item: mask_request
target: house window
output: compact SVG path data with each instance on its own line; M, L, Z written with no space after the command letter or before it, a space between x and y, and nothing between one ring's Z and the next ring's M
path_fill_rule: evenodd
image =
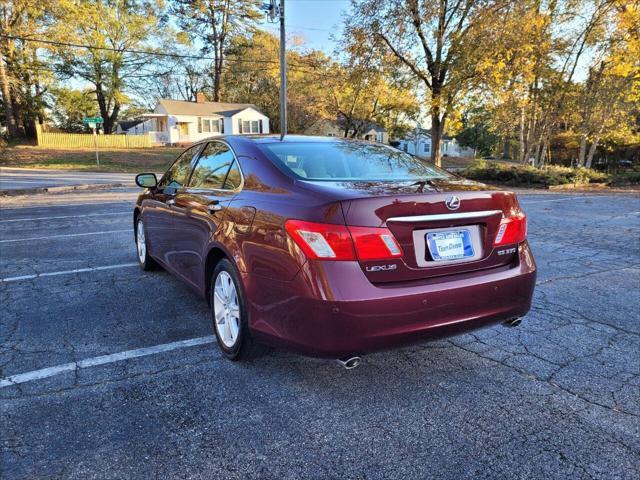
M220 133L220 119L214 119L200 118L200 132L205 133Z
M260 121L258 120L248 121L244 120L240 122L241 126L241 132L239 133L247 134L260 133Z
M423 153L428 154L430 154L430 144L426 143L424 143L423 146Z

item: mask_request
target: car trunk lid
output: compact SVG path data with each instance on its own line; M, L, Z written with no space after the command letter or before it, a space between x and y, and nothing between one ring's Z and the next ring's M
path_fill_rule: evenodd
M494 248L494 241L503 217L521 212L515 195L511 192L484 190L478 184L463 181L457 182L429 182L418 191L412 183L413 194L404 190L398 196L397 191L378 187L379 196L367 196L345 199L341 202L346 224L350 226L377 227L388 227L401 247L403 255L398 259L359 262L368 279L374 283L418 281L508 265L514 260L516 249L511 246ZM437 258L439 248L446 248L446 236L460 236L471 247L472 255L452 260L447 257Z

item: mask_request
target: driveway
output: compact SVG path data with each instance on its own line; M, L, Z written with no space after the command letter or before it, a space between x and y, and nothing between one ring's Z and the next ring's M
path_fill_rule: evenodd
M213 343L206 304L179 281L162 271L146 273L137 268L132 232L132 194L114 192L93 195L84 192L6 204L0 219L0 426L0 476L4 478L211 478L238 479L563 478L636 479L640 466L640 201L634 196L522 194L521 202L529 217L529 238L540 269L533 309L518 328L495 327L441 341L366 356L361 367L347 372L331 361L306 358L275 350L247 364L224 360Z

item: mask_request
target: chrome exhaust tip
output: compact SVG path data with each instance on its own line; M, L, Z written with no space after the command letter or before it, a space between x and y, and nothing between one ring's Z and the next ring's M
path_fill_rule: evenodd
M354 369L360 365L362 361L361 357L357 356L352 356L354 357L347 357L342 359L338 359L336 360L339 365L348 370Z
M522 322L522 317L518 317L504 322L503 325L511 328L519 326Z

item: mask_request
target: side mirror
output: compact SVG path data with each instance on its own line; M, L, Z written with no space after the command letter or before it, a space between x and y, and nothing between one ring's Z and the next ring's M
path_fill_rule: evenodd
M144 188L155 188L158 183L155 173L142 173L135 176L135 182L139 187Z

